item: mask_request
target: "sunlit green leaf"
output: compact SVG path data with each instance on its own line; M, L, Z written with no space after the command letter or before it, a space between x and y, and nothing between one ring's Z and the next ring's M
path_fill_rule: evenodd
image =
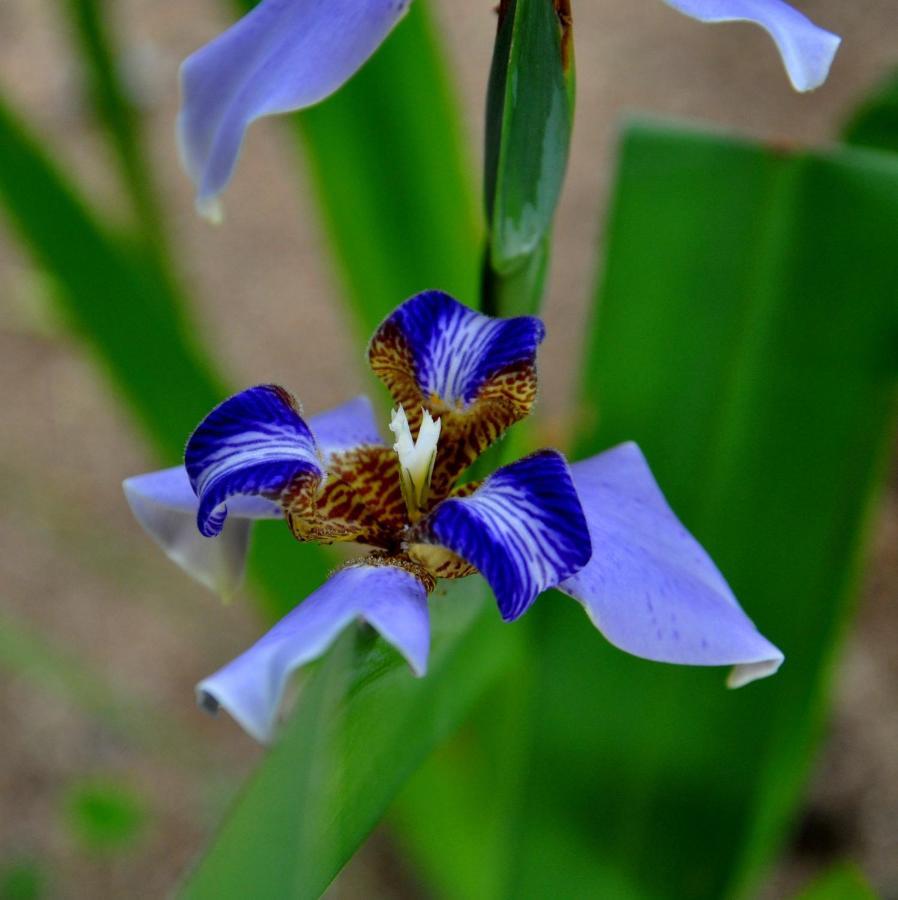
M428 674L422 680L412 677L405 663L379 643L353 647L353 634L348 634L302 686L298 706L280 738L256 774L182 894L188 898L311 898L319 896L378 820L398 790L427 754L455 730L477 698L512 660L516 645L508 629L504 628L480 578L460 580L431 601L433 636Z

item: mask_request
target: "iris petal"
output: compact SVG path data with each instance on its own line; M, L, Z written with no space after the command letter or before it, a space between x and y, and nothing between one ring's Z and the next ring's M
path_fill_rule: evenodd
M199 499L197 525L203 536L212 537L220 532L227 515L226 501L234 495L262 496L286 506L295 502L297 498L312 494L324 474L310 429L300 416L297 404L287 392L275 385L263 385L245 390L223 402L207 416L190 437L185 453L185 466L192 485Z
M243 575L250 523L244 519L283 518L284 512L279 503L257 495L233 495L227 502L228 517L220 534L212 538L204 537L197 528L198 499L183 465L132 477L122 483L128 503L141 526L176 564L204 585L224 596L228 596L238 587ZM325 463L380 442L372 405L366 397L360 396L340 406L311 417L308 423Z
M480 314L440 291L427 291L413 297L398 307L379 327L371 342L369 358L375 371L385 382L397 401L408 407L405 412L411 414L416 406L434 396L439 398L448 406L465 408L473 404L486 386L500 373L533 366L537 349L545 334L543 323L536 317L496 318ZM407 392L413 395L407 400L403 395Z
M326 463L335 454L356 450L363 446L382 445L382 440L372 404L366 396L361 395L339 406L308 418L308 424L320 452Z
M766 30L776 43L792 85L797 91L809 91L821 85L826 79L834 57L841 41L839 37L817 26L801 13L782 0L665 0L668 5L693 18L710 23L734 21L753 22Z
M631 442L572 465L572 475L589 527L594 553L588 564L559 587L582 603L596 626L613 645L637 656L663 662L698 665L735 665L728 682L733 688L776 672L783 660L783 654L757 631L708 555L675 516L662 495L639 448Z
M176 564L210 589L224 596L229 596L238 586L242 578L249 535L249 519L282 517L280 506L260 497L240 497L228 504L231 517L215 540L206 539L197 531L196 520L198 502L184 467L178 466L129 478L122 483L126 498L135 517L143 528Z
M469 496L445 499L418 527L413 539L446 547L476 567L493 589L503 618L508 621L518 618L532 603L540 592L557 585L585 565L590 560L591 548L587 524L565 459L555 451L543 450L498 470ZM415 559L413 544L409 551Z
M407 570L389 565L356 565L340 570L243 654L197 686L198 700L203 707L213 712L223 706L251 736L264 743L272 738L282 697L290 676L296 669L322 655L345 627L358 618L365 620L405 656L415 674L421 676L425 674L430 640L426 590L421 581Z
M198 209L209 212L230 179L248 124L262 116L296 110L317 103L335 91L361 67L407 11L409 0L262 0L252 11L210 43L195 52L183 64L181 74L183 104L177 127L184 165L197 187Z
M369 363L391 392L395 401L404 407L413 435L419 430L422 408L441 420L440 448L431 480L430 496L433 503L447 496L460 473L510 426L529 414L536 397L537 384L535 358L546 329L536 317L494 318L473 311L443 292L426 291L403 303L383 322L373 336L369 349Z

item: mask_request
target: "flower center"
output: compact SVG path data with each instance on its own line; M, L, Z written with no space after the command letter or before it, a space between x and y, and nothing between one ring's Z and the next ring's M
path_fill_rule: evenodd
M393 448L399 459L400 479L402 491L412 521L418 519L425 507L435 460L438 440L441 428L441 419L434 420L428 411L424 410L417 438L413 440L404 408L400 405L392 414L390 428L396 438Z

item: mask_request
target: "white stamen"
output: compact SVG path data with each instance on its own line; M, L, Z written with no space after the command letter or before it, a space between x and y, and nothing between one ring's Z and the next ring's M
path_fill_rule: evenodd
M417 438L413 441L405 412L401 404L392 414L390 428L396 438L393 448L399 457L400 473L403 494L410 513L414 517L422 510L426 502L441 426L441 419L434 420L428 411L422 409L423 415Z

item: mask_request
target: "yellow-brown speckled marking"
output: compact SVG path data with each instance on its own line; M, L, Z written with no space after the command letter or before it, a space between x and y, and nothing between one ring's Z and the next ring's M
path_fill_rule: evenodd
M468 576L477 573L477 569L455 553L440 545L423 543L412 543L408 545L407 552L411 560L419 565L435 578L455 579Z
M328 477L313 500L304 495L288 507L288 521L295 536L301 540L334 541L355 541L389 549L397 543L399 534L408 522L405 504L402 497L397 458L392 448L377 446L364 446L350 451L334 454L330 460Z
M387 322L375 334L369 347L369 361L372 369L388 388L395 402L404 407L413 436L417 434L421 422L422 408L441 420L441 431L427 505L428 509L449 495L458 478L471 463L513 424L528 415L536 399L537 379L535 365L529 361L500 370L484 383L474 401L465 408L449 404L436 395L424 396L416 380L413 356L403 333L394 323Z

